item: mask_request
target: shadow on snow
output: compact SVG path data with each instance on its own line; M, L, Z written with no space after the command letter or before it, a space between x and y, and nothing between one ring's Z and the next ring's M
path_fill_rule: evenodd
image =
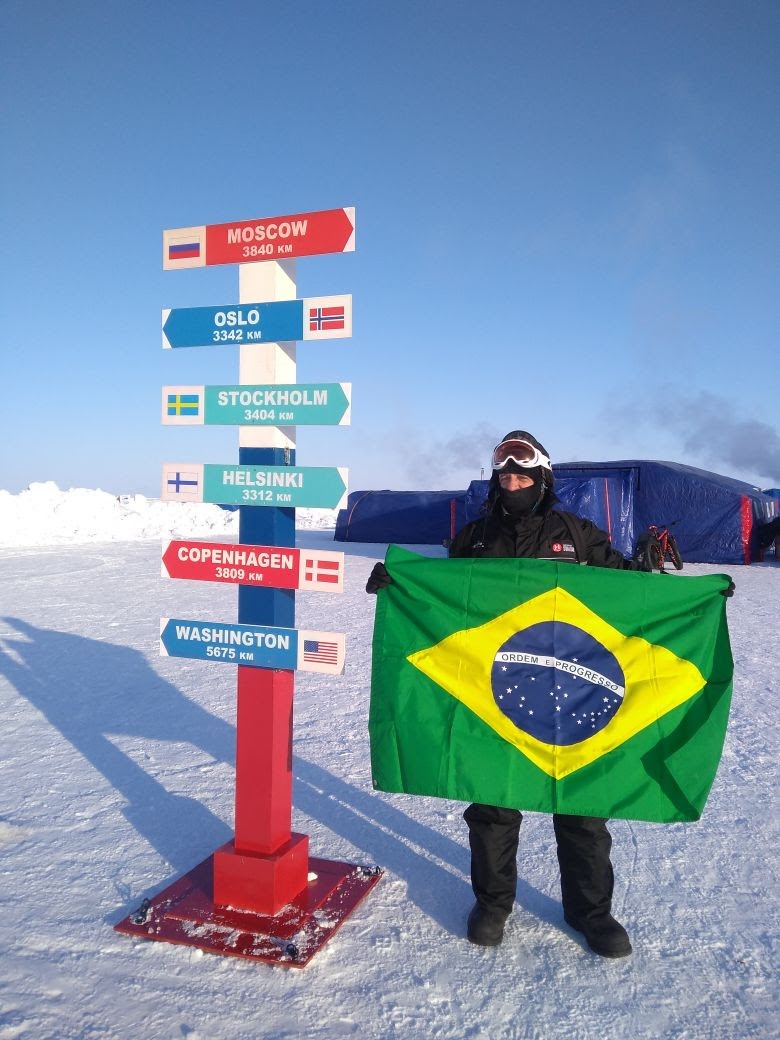
M198 705L154 671L141 651L125 646L36 626L16 618L2 619L20 635L4 641L15 656L0 654L0 672L123 798L122 814L135 830L173 869L170 879L155 879L154 891L186 872L232 836L227 824L194 798L173 793L113 742L112 737L128 737L151 741L188 742L217 761L232 765L235 760L235 727ZM465 827L463 845L419 822L373 792L360 790L320 765L295 756L294 807L348 841L372 861L407 882L409 899L447 931L461 936L465 916L472 899L468 880L469 855ZM518 893L520 903L541 919L556 920L556 903L522 881ZM328 857L328 851L312 848L312 854ZM125 892L123 898L132 899L140 894Z

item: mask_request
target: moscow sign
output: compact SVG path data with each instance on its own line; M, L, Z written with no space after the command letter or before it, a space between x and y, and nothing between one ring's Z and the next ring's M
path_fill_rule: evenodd
M302 256L355 251L355 208L351 207L284 216L168 230L163 231L163 269L191 268L223 264L276 260Z

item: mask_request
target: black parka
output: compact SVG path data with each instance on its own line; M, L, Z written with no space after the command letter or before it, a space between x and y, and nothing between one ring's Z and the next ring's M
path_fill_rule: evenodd
M609 536L590 521L570 513L566 514L569 525L548 497L534 515L513 517L506 513L498 500L484 518L470 522L459 531L450 546L449 555L455 558L534 558L559 562L586 563L595 566L631 570L642 569L640 564L627 560L611 546ZM585 559L579 559L578 544ZM575 532L571 531L569 524L575 526Z

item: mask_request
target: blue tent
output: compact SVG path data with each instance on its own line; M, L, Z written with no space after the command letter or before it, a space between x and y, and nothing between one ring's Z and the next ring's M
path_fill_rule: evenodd
M349 494L346 508L339 511L334 538L341 541L372 542L391 542L403 544L442 544L466 523L464 491L415 492L382 490L353 492Z
M632 555L639 535L651 524L672 525L685 561L731 564L749 563L759 557L758 528L780 513L780 502L747 483L702 470L670 462L636 460L598 463L586 462L555 465L556 491L563 507L586 517L610 534L613 545L626 556ZM466 491L416 492L374 491L353 492L349 497L347 509L340 511L335 534L336 540L412 544L441 544L469 520L479 515L487 492L488 481L473 481Z
M613 545L626 556L632 556L638 536L651 524L662 526L671 525L684 561L743 564L759 558L758 528L778 514L778 502L750 484L710 472L671 462L634 460L601 463L581 462L555 465L556 491L563 507L586 517L610 534ZM466 499L466 512L469 520L478 515L487 490L487 481L471 483Z
M631 487L633 496L634 544L639 534L651 524L666 525L675 522L673 530L684 559L694 562L749 564L758 557L758 528L778 513L777 504L757 488L745 482L681 464L655 461L600 463L572 463L560 467L561 478L576 477L614 479L618 476L626 491Z

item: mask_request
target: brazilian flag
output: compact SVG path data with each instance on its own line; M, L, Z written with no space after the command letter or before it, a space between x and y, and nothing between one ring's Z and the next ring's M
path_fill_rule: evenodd
M727 575L681 577L552 563L530 559L430 559L390 545L385 562L393 582L377 596L369 726L374 787L379 789L547 812L665 822L698 820L715 776L728 720L733 670L723 592L731 580Z

